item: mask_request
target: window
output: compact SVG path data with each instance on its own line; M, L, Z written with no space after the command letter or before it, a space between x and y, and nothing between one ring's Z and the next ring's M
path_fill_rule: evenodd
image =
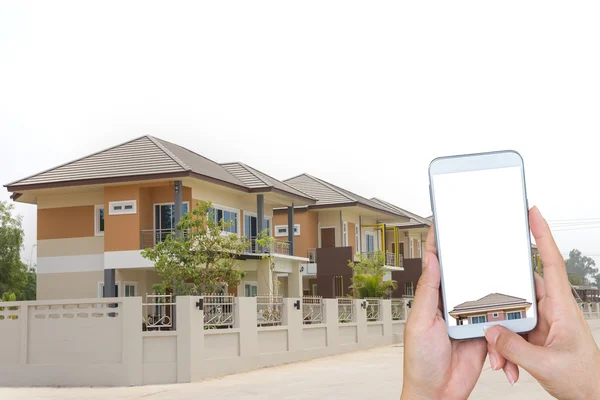
M288 235L288 226L286 225L279 225L275 226L275 236L278 237L287 237ZM300 233L300 225L295 223L294 228L294 235L299 237Z
M487 322L487 319L485 315L481 316L475 316L471 318L471 323L474 324L483 323Z
M507 314L507 320L514 320L521 319L522 317L521 312L510 312L508 313Z
M104 284L103 282L99 282L98 285L98 298L103 298L104 296ZM115 287L116 298L117 297L119 297L120 293L119 291L120 287L120 282L116 282Z
M125 282L124 285L124 297L135 297L136 295L137 289L136 291L137 283L135 282Z
M366 241L365 245L366 249L366 252L370 253L375 251L375 237L373 233L369 232L368 232L365 237Z
M253 282L247 282L249 283L245 283L244 288L245 286L245 297L256 297L258 292L257 283Z
M356 247L355 251L357 254L360 253L360 229L358 225L356 225L355 228L355 247Z
M408 282L405 282L405 295L408 296L414 296L414 282L410 281L406 281Z
M129 201L118 201L109 203L109 215L133 214L136 214L136 200L131 200Z
M209 210L209 218L214 218L215 222L219 224L227 224L227 226L222 228L224 232L234 233L238 233L238 212L227 209L220 207L214 207Z
M347 222L343 222L343 246L348 246L348 229Z
M168 203L164 204L154 204L154 228L157 230L166 230L170 231L176 228L175 219L175 214L174 203ZM182 215L187 214L189 210L189 202L184 202L182 205ZM163 239L167 237L165 236Z
M104 205L96 205L95 208L95 235L98 236L103 236L104 234L105 227L104 214Z
M493 318L498 318L499 314L500 313L493 313L492 316L493 314Z
M260 233L258 231L257 220L257 216L244 212L244 236L249 237L258 237ZM266 217L263 220L263 230L267 229L268 236L272 236L271 229L271 219Z

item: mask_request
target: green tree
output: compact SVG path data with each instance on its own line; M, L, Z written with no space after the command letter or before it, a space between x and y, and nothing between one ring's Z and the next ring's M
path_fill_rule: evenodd
M152 261L162 282L155 286L155 290L164 293L173 293L177 295L183 295L220 292L226 284L230 287L237 287L240 283L244 273L239 270L238 257L250 246L247 238L225 232L226 229L232 226L233 222L216 221L214 212L210 203L202 201L198 203L192 211L184 215L176 228L181 234L171 234L163 241L156 244L154 248L145 249L142 253L144 257Z
M589 277L595 277L598 273L598 268L595 267L595 261L589 257L583 256L579 250L574 249L569 252L569 257L565 260L565 264L569 280L572 284L576 285L589 284Z
M23 290L27 282L27 268L26 264L22 262L20 253L23 247L23 242L24 234L21 217L12 215L13 206L7 202L0 202L0 294L7 292L14 293L19 299L23 298Z
M23 293L22 298L24 300L36 300L36 286L37 276L35 268L31 268L26 274L26 283L23 289Z
M360 255L357 262L350 261L349 266L353 271L353 275L351 288L355 290L356 295L360 298L364 298L373 297L377 298L382 297L389 297L391 293L397 286L397 282L393 280L384 281L384 276L386 272L383 267L385 262L385 254L382 252L376 252L368 255Z

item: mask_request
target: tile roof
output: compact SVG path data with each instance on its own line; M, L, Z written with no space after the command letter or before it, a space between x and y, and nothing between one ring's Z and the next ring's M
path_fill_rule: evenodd
M468 301L455 306L452 312L456 312L460 310L487 306L506 305L512 305L522 303L527 304L531 304L525 299L507 295L498 293L493 293L474 301Z
M327 182L311 175L305 173L295 177L284 180L284 182L305 193L318 200L316 206L324 206L329 205L333 206L351 203L354 203L392 214L404 217L409 218L406 214L402 213L371 200Z
M422 225L431 226L431 221L426 218L421 217L418 215L387 202L378 198L372 198L371 201L379 204L391 210L400 214L404 214L406 217L410 218L410 222L396 224L400 226Z
M44 187L77 185L82 183L91 184L108 181L123 181L165 176L192 176L230 186L248 192L275 189L287 195L298 197L311 203L316 201L310 196L280 181L241 163L220 164L181 146L149 135L146 135L42 172L6 185L11 192Z

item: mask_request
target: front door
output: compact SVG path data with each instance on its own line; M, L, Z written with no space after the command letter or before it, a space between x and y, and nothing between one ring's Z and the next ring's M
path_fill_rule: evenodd
M403 259L404 257L404 242L400 242L399 245L399 252Z
M335 228L322 228L321 231L321 247L324 248L331 248L336 247L335 244Z

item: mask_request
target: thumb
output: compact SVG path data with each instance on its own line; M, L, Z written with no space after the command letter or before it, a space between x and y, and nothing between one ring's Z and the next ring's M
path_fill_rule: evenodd
M506 359L523 368L531 374L535 376L539 376L540 368L544 364L543 360L548 356L547 349L532 344L528 342L521 336L499 325L495 325L487 329L485 333L486 340Z

